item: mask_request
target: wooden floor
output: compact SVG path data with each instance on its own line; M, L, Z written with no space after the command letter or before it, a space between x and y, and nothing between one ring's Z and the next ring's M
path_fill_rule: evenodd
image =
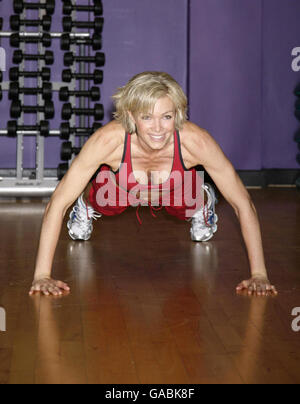
M300 332L296 333L291 328L293 307L300 307L300 193L295 189L250 190L261 220L265 252L270 278L279 290L278 297L252 297L236 295L235 288L240 281L249 278L248 262L237 219L231 207L222 199L218 205L219 229L212 241L204 243L190 242L189 223L178 221L161 210L156 220L145 207L140 210L143 226L139 225L133 208L118 217L98 219L91 241L83 243L70 240L64 225L55 259L54 278L68 282L72 289L71 294L60 298L35 296L29 298L28 293L32 279L41 221L45 204L37 201L26 203L0 202L1 231L0 258L0 306L6 310L8 331L0 333L0 383L111 383L174 384L193 383L300 383Z

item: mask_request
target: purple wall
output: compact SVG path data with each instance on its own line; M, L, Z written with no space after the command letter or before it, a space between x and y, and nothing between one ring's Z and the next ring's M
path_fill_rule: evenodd
M297 145L293 140L294 134L299 127L299 123L294 116L294 106L296 98L292 95L296 86L300 81L300 71L295 72L292 68L292 60L295 58L291 56L293 48L300 46L300 25L299 21L300 11L300 4L299 0L291 0L287 1L279 0L264 0L263 5L263 38L262 83L263 87L262 94L263 103L262 116L262 144L263 168L300 168L295 160L295 156L298 152Z
M190 119L208 130L214 136L237 169L288 168L299 168L296 160L297 146L293 139L294 134L299 125L293 114L295 98L292 93L300 77L300 73L292 70L291 66L292 60L291 53L293 48L300 45L300 26L299 22L300 4L298 0L242 0L191 0L190 93Z

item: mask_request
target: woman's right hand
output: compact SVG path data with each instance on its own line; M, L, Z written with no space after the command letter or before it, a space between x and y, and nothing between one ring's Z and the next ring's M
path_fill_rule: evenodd
M39 292L47 296L53 295L55 296L59 296L63 294L63 290L69 292L70 290L69 286L66 283L48 278L38 280L34 280L32 286L30 290L29 295L33 295L35 292Z

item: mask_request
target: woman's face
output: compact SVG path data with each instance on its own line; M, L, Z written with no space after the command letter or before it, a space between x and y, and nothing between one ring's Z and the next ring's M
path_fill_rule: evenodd
M152 112L146 113L147 114L142 113L130 114L135 123L137 128L137 134L140 140L148 149L155 150L163 149L166 144L170 141L173 136L175 129L175 118L176 110L173 102L167 95L157 101Z

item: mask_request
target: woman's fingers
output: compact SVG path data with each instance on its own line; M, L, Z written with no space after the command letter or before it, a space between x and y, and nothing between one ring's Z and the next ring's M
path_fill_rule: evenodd
M33 295L35 291L36 292L40 292L45 295L48 296L52 295L57 296L62 295L64 290L65 291L70 291L70 289L68 285L63 282L50 279L44 279L34 282L34 283L30 290L29 295Z
M68 291L70 290L69 286L65 283L61 281L56 281L56 285L60 288Z
M249 281L245 281L241 282L237 287L237 290L240 290L247 289L249 285Z
M259 296L273 295L271 294L277 295L278 293L275 287L276 286L271 285L267 279L266 280L262 279L252 278L252 279L244 281L239 284L236 289L237 291L241 291L246 289L248 296L253 295L255 294Z

